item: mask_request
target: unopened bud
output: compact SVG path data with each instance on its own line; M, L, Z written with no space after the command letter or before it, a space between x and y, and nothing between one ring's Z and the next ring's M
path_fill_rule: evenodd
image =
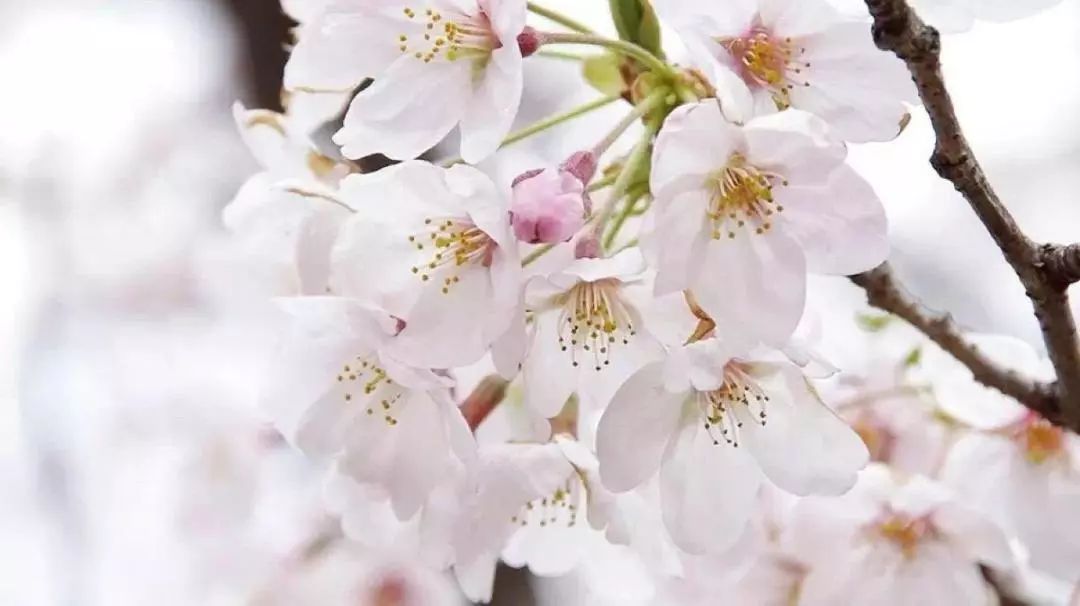
M566 170L533 170L523 174L514 180L512 190L513 198L510 211L512 227L517 238L527 244L567 242L583 226L588 208L584 184L577 176Z
M591 231L579 239L575 245L575 258L579 259L586 258L599 258L601 254L601 245L598 237Z
M566 171L574 175L584 184L588 184L592 179L596 172L598 165L598 160L596 154L590 151L579 151L572 154L560 167L561 170Z
M537 31L532 27L526 26L522 32L517 37L517 43L521 53L522 57L527 57L533 54L539 49L542 44L541 38Z

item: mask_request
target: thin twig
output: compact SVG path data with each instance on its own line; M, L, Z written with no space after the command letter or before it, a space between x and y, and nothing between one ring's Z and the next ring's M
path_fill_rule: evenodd
M966 340L949 315L934 313L915 301L897 282L889 265L885 263L871 271L851 276L851 280L865 290L870 304L901 318L922 332L943 349L967 367L973 373L975 380L1014 398L1030 409L1054 422L1061 422L1061 417L1054 386L1025 378L991 360Z
M1047 267L1059 267L1045 261L1042 248L1025 235L991 186L962 132L942 76L940 61L940 37L936 30L924 24L904 0L865 0L873 19L873 38L878 47L896 54L908 67L936 133L936 143L930 162L941 177L951 182L967 201L997 244L1024 286L1033 305L1051 361L1058 377L1055 387L1059 419L1069 427L1080 428L1080 348L1077 341L1077 330L1065 290L1067 285Z

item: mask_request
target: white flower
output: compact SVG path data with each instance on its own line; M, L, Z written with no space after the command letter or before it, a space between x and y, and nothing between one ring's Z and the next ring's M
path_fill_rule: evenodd
M800 546L804 559L810 563L810 571L801 586L799 605L813 606L843 603L889 605L925 604L939 606L989 603L989 589L980 572L979 563L1006 570L1012 566L1012 555L1005 537L997 526L974 511L960 505L942 487L919 475L898 483L884 467L870 467L861 475L859 485L849 496L839 500L811 499L797 505L793 532L812 535L814 540L803 539ZM826 552L829 557L817 557Z
M288 116L265 110L246 110L238 102L232 110L242 137L263 170L247 180L223 213L223 219L256 272L266 274L279 294L321 294L325 292L329 273L329 257L338 229L351 211L334 200L333 194L339 180L349 172L348 168L320 154Z
M731 2L700 2L693 0L662 0L656 3L658 10L682 36L695 59L709 72L727 116L740 121L787 108L801 109L819 116L844 140L860 142L891 140L897 136L906 111L903 101L914 99L914 89L903 63L874 47L868 21L844 18L824 0L739 0Z
M335 459L341 471L357 481L382 486L389 493L395 513L403 520L415 515L432 489L446 474L469 463L475 455L475 443L462 416L450 398L446 378L404 366L378 349L392 331L393 320L350 299L327 297L284 299L281 304L292 317L292 326L262 390L261 402L283 435L310 457Z
M911 5L926 22L946 32L955 33L971 29L976 19L998 22L1010 21L1030 16L1058 3L1061 0L1027 0L1023 2L1012 0L912 0Z
M604 406L618 387L640 366L659 355L659 346L642 328L641 317L626 289L641 279L646 266L639 250L632 247L610 258L581 258L546 278L538 277L531 281L526 291L526 304L533 314L526 355L521 369L526 406L547 417L556 416L573 392L582 391L593 405Z
M786 341L796 327L804 307L807 270L819 273L850 274L872 268L885 259L888 247L885 213L871 186L844 163L845 148L825 138L823 122L804 112L789 110L752 120L743 127L727 122L715 103L704 102L678 108L666 121L654 147L651 187L656 198L654 230L648 242L658 256L657 295L692 288L702 308L716 321L720 333L728 339L762 340L776 346Z
M416 367L447 368L474 363L509 326L520 304L520 265L515 240L510 230L507 203L484 173L462 164L446 170L424 162L410 161L371 174L351 176L342 182L341 197L358 211L344 226L333 256L333 286L337 293L368 301L404 322L404 328L385 348L395 358Z
M726 351L720 342L711 338L672 351L666 361L649 364L636 373L619 389L600 421L597 438L601 477L607 488L619 492L637 487L660 469L661 503L665 523L677 545L690 553L721 552L738 540L754 507L762 474L783 490L796 494L842 494L854 483L857 471L867 462L867 451L860 438L823 404L798 368L789 362L767 360L738 351Z
M413 159L442 140L456 125L460 124L462 157L469 162L477 162L493 152L508 131L517 112L522 90L522 54L516 38L524 29L526 3L520 0L429 0L418 4L403 0L341 0L328 6L317 18L304 26L285 70L285 86L290 89L352 89L370 76L375 82L356 96L335 139L346 156L356 158L379 152L396 159Z

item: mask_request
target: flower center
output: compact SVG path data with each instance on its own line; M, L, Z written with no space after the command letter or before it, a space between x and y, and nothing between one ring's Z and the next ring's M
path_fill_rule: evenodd
M416 23L418 27L412 34L400 33L396 39L400 53L411 54L418 60L428 63L440 59L451 62L461 59L471 59L485 64L492 51L502 45L494 33L487 17L482 11L473 16L462 13L445 15L437 10L429 8L419 11L406 6L403 10L406 17Z
M373 417L378 414L388 426L396 426L398 421L394 414L394 406L402 396L403 389L394 383L373 357L358 357L346 364L336 378L343 388L343 399L347 402L356 403L364 407L367 415Z
M876 523L876 530L879 535L897 546L907 559L914 557L918 545L932 534L933 529L930 523L925 517L915 518L899 513L890 513Z
M425 282L429 282L434 277L442 279L441 292L447 295L460 280L460 274L462 270L475 265L490 266L496 245L488 234L466 220L453 218L449 219L428 218L424 220L425 232L408 236L408 240L427 260L411 268L411 272Z
M610 364L612 349L619 344L627 345L630 338L636 335L631 308L622 300L620 290L621 283L617 279L608 278L592 282L581 282L555 299L562 308L558 325L558 342L562 351L569 351L573 367L580 366L579 350L592 357L592 362L597 372Z
M584 494L584 486L576 471L566 481L549 495L530 501L520 510L518 514L511 517L511 522L522 527L531 526L545 528L560 525L570 528L576 525L578 510Z
M737 64L742 77L747 84L768 89L778 109L785 109L791 106L791 92L797 86L809 87L809 82L805 79L804 70L810 69L810 63L803 61L801 56L807 52L805 48L796 46L791 38L775 38L764 26L756 25L743 36L734 38L720 38L716 41L730 54Z
M1061 429L1053 425L1048 421L1035 415L1029 415L1022 423L1015 437L1023 448L1025 456L1029 461L1035 464L1041 464L1064 453L1064 435Z
M703 425L716 446L722 441L734 447L739 445L739 430L744 424L743 418L748 417L762 426L766 425L767 415L766 407L770 399L756 381L751 377L743 364L733 361L726 365L724 371L724 382L718 389L706 392L697 392L695 396L702 418Z
M781 184L786 186L788 182L775 173L763 171L749 164L741 154L735 152L729 159L726 166L709 177L705 185L710 193L709 205L706 213L712 227L712 239L719 240L726 234L727 238L734 239L738 230L752 230L756 234L763 234L772 228L771 218L785 209L776 203L773 196L774 181L779 180Z

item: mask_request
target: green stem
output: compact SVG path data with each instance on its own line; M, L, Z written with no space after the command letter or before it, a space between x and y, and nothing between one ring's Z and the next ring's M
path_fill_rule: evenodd
M591 29L577 21L559 12L541 6L534 2L527 2L527 9L531 12L574 31L584 34L591 34L595 33Z
M627 198L622 210L616 217L611 228L608 232L603 241L603 246L605 250L610 249L614 243L616 237L625 223L634 213L636 206L642 195L632 195Z
M598 143L593 148L593 152L598 158L631 126L653 110L663 104L670 91L667 87L660 87L634 106L633 110L626 116Z
M562 113L556 114L509 134L500 144L500 149L536 134L622 99L621 94L612 94L595 100ZM443 162L441 166L448 167L463 161L460 157L455 157Z
M586 189L587 192L591 193L612 185L615 181L617 176L613 174L598 180L593 181Z
M522 259L522 267L527 266L534 262L555 247L555 244L545 244L539 247L538 247Z
M623 196L631 184L632 179L643 162L647 161L653 137L659 129L661 120L650 120L646 125L645 131L629 155L612 187L608 201L601 211L593 228L597 234L602 234L606 223L613 212L615 205Z
M579 33L569 33L545 32L540 34L542 42L546 44L574 44L600 46L633 58L649 69L673 78L675 74L669 65L645 49L635 44L621 40L611 39L596 35Z
M550 50L541 50L536 53L537 56L555 59L578 62L587 60L590 57L569 52Z

